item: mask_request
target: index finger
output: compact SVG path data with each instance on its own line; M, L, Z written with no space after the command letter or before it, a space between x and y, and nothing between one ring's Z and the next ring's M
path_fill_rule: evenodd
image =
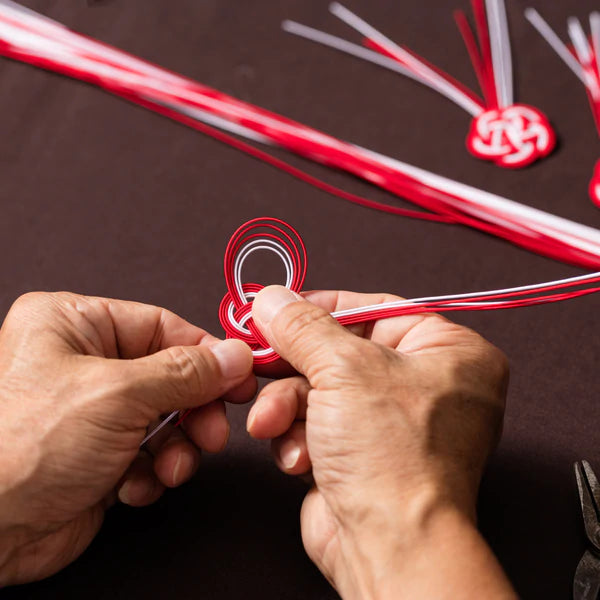
M2 330L8 335L15 335L19 339L29 336L37 344L42 344L44 348L61 347L71 352L99 357L133 359L145 356L173 346L191 346L215 342L216 338L182 318L163 308L135 302L79 295L67 292L49 293L38 292L25 295L16 301L7 316Z

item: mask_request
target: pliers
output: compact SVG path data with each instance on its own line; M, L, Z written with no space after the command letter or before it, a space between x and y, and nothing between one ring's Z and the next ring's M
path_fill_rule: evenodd
M583 460L574 464L576 477L588 546L577 567L573 584L573 600L598 600L600 596L600 484L590 465L587 461Z

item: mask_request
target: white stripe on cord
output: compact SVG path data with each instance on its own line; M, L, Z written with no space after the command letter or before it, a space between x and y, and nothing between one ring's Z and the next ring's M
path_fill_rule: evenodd
M500 210L509 218L525 219L536 225L536 229L542 229L576 247L600 255L600 235L599 231L511 201L489 193L434 174L383 155L355 146L365 157L382 162L393 169L409 175L433 187L459 195L483 207L491 207ZM268 127L274 127L333 148L344 149L344 144L329 136L289 124L283 124L274 119L256 114L242 106L232 106L221 100L207 97L196 92L187 90L179 95L192 101L196 100L225 114L232 113L238 118L248 118ZM53 55L54 59L88 69L104 77L110 76L118 80L119 76L131 83L144 85L157 90L164 94L163 88L155 82L128 72L122 72L117 68L98 64L86 59L76 57L69 63L64 56ZM228 130L252 139L257 139L257 134L251 130L199 110L196 116L207 122L211 122ZM463 206L466 212L475 212L467 206ZM196 109L186 108L189 114Z
M600 69L600 13L596 11L591 13L589 18L592 42L596 64Z
M7 13L10 17L11 13L23 23L34 28L36 33L47 39L50 34L55 42L61 42L76 50L98 55L104 58L108 58L113 62L120 64L123 68L135 70L167 80L173 83L184 84L190 81L177 74L172 74L143 60L113 48L95 40L84 37L70 30L63 25L27 8L8 0L0 0L0 13Z
M433 81L403 66L399 62L377 52L352 43L340 38L290 20L285 20L282 24L282 28L287 32L320 44L330 47L398 73L416 81L434 90L448 98L474 117L482 113L483 107L464 94L458 94L450 91L447 86L440 86L437 80Z
M502 49L500 22L498 14L498 4L496 0L486 0L486 10L492 59L493 72L495 83L497 96L500 107L503 108L507 106L506 99L506 90L504 60Z
M497 9L500 31L501 53L503 58L505 89L505 100L507 107L514 103L512 61L510 38L507 18L507 14L504 0L496 0L497 5Z
M575 17L570 17L567 22L568 26L568 32L578 59L583 69L583 75L586 81L586 86L594 98L598 98L600 91L598 84L598 80L596 76L590 72L593 56L592 49L587 38L580 21Z
M587 86L582 67L581 66L566 46L548 24L534 8L527 8L525 11L525 17L533 26L580 80Z
M234 122L245 118L267 127L274 128L329 147L344 151L352 147L366 159L380 162L397 171L406 174L435 188L464 197L461 208L467 213L476 214L473 207L468 206L468 202L501 211L506 219L520 221L512 226L513 230L518 226L547 233L566 242L576 248L600 255L600 231L517 203L440 176L358 146L353 146L316 131L280 121L274 118L259 114L240 104L209 97L198 91L177 88L175 94L191 102L198 102L206 108L194 116L251 139L260 139L255 132ZM90 70L103 77L110 77L116 80L143 86L159 94L158 102L164 102L166 84L110 66L97 64L94 60L70 57L62 50L60 56L52 55L53 59ZM39 36L24 36L39 49ZM206 109L217 111L217 115L206 114ZM498 222L499 217L487 216L488 220ZM56 42L48 42L49 46L56 47ZM184 108L189 114L196 109ZM184 107L175 99L175 106ZM18 31L19 36L23 37L23 31Z
M459 89L425 64L396 44L356 15L335 1L330 6L331 13L367 38L376 42L398 57L416 73L424 79L428 79L439 88L446 90L442 93L448 97L454 97L452 100L459 104L458 98L462 97L465 102L473 102L473 100Z
M390 308L398 308L416 304L435 303L450 300L464 300L477 297L492 296L502 294L513 294L517 292L529 291L533 291L555 285L570 284L582 284L589 280L600 276L600 272L596 272L590 274L541 283L489 291L437 296L423 297L369 306L343 310L332 313L333 317L341 317L364 313L374 310L384 310ZM474 306L480 303L473 303Z

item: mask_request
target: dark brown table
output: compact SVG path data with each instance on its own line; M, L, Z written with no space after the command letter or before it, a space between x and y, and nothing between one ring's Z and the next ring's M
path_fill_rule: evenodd
M409 296L501 287L575 275L582 271L538 256L472 230L397 218L357 207L320 192L230 148L84 84L2 59L0 63L0 188L2 211L0 243L0 314L4 314L17 296L31 290L64 290L136 300L166 306L211 331L220 332L216 311L224 290L221 260L230 233L246 219L267 214L285 219L300 230L309 248L308 287L392 292ZM349 37L353 34L328 14L326 1L144 0L29 0L28 5L81 31L235 95L351 141L545 210L600 227L600 213L588 201L586 187L600 147L582 87L523 18L526 0L508 0L519 99L544 109L557 127L561 145L550 158L526 170L511 172L474 160L462 148L469 121L468 115L432 92L395 75L282 33L278 24L287 17ZM101 598L329 599L337 597L303 553L297 519L305 485L279 474L269 457L268 446L249 440L244 425L247 407L231 409L232 439L225 454L208 457L195 480L146 509L115 508L108 513L104 528L87 552L74 564L47 581L3 592L6 599ZM485 478L480 501L481 527L520 593L527 598L567 598L584 540L572 467L573 460L585 457L600 470L599 338L600 320L598 298L590 297L565 304L499 313L462 315L455 318L480 331L510 355L512 378L504 437ZM452 9L468 2L435 0L352 0L348 5L397 41L404 42L473 87L476 81L451 16ZM590 0L552 2L533 2L562 33L569 13L585 16L598 5ZM390 202L390 197L355 179L287 156L292 163L352 191ZM282 269L268 258L253 261L247 277L276 283Z

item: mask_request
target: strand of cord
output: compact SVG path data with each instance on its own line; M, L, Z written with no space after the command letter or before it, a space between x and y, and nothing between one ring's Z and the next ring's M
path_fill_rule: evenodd
M457 221L473 226L493 234L501 236L535 251L547 254L555 258L589 266L597 266L596 248L589 256L577 250L574 251L559 240L555 238L542 235L538 232L529 232L529 236L522 236L524 230L522 222L517 225L522 233L516 234L501 228L490 226L482 221L478 221L468 217L463 217L458 210L454 215L445 207L438 204L437 209L439 213L441 207L446 214L446 218ZM391 176L382 181L381 173L371 171L367 174L367 178L371 180L379 178L379 184L383 187L399 195L407 196L413 201L422 205L436 210L431 200L438 200L443 197L446 201L453 198L449 195L445 195L438 190L433 189L425 190L421 182L416 182L403 174L395 173L396 177L403 179L408 185L400 186L390 183ZM321 143L325 137L328 142L335 141L338 145L344 143L309 129L302 126L298 126L301 132L306 135L307 132L319 134ZM296 142L296 147L288 143L287 146L301 154L314 154L315 148L302 149ZM359 165L358 167L346 164L341 167L352 172L358 170L364 170L364 165ZM114 93L119 93L121 85L112 83L107 85L105 81L103 87L111 87ZM265 113L271 116L270 113L257 109L259 116L264 116ZM464 202L464 198L459 198L453 197L455 202ZM282 119L283 123L287 125L292 122ZM347 147L365 150L350 145L346 144ZM127 95L131 100L131 95L127 92L120 95ZM506 215L502 215L502 218L506 225ZM317 151L322 150L322 146L317 145ZM568 241L573 244L573 237ZM158 105L154 104L153 108L156 109ZM243 109L248 109L245 104ZM333 150L329 145L328 150ZM369 165L373 170L373 165ZM565 235L560 235L564 239ZM361 160L365 158L362 155ZM301 139L300 142L306 141ZM330 155L327 159L331 159Z

